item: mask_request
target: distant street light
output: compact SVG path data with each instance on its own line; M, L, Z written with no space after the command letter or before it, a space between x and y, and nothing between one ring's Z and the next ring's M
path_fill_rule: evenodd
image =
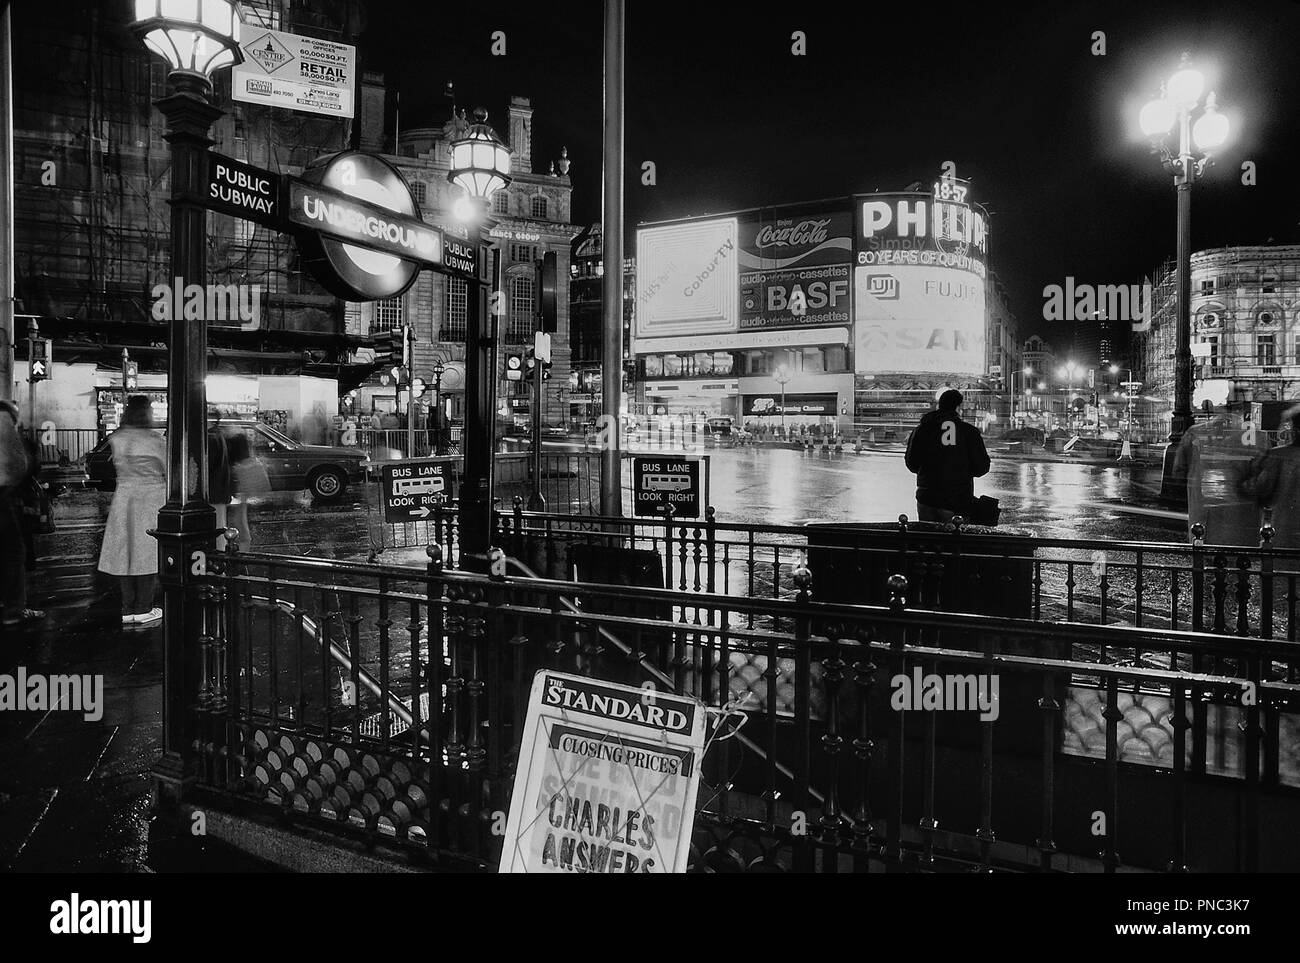
M1158 154L1164 167L1173 177L1177 201L1175 376L1173 410L1162 485L1162 496L1182 501L1186 498L1186 480L1176 480L1171 469L1177 443L1192 424L1192 373L1190 305L1191 285L1190 267L1191 245L1190 220L1191 186L1203 173L1210 162L1210 153L1228 139L1229 125L1227 118L1219 112L1215 92L1208 93L1202 108L1201 99L1205 84L1204 74L1192 67L1189 54L1183 53L1179 68L1162 87L1161 96L1143 106L1138 119L1141 130L1150 140L1152 153ZM1177 144L1172 146L1167 140L1176 128Z

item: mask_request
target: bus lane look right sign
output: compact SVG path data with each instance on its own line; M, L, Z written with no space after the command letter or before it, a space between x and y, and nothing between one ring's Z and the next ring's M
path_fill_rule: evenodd
M451 495L450 459L441 461L430 459L381 464L381 491L385 522L391 524L427 520L435 506L444 503Z
M638 516L663 515L667 513L667 506L672 505L674 518L701 518L701 459L670 455L660 456L637 456L632 459L632 487L633 513Z

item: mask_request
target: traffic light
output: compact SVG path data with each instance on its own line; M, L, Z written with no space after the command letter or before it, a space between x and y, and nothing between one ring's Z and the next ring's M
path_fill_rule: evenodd
M412 354L412 347L415 340L412 327L403 325L378 334L372 337L375 354L374 360L377 364L409 367Z
M50 366L52 358L52 348L50 340L38 338L30 342L31 355L29 380L35 382L50 379Z
M138 362L133 361L129 361L124 364L123 379L124 390L128 392L137 390L138 386Z
M527 380L532 380L538 367L538 364L534 349L528 349L523 364L524 372L523 377ZM542 381L550 380L552 363L548 360L541 361Z
M555 252L547 252L537 264L537 288L539 292L539 331L547 333L555 333L558 328L558 260Z

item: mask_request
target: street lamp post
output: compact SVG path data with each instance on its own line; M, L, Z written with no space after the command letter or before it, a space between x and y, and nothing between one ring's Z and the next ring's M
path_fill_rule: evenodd
M439 359L434 362L431 370L434 380L434 410L436 414L434 419L435 429L434 450L437 455L443 454L443 427L445 416L442 410L441 393L441 381L448 367L443 360Z
M217 533L215 512L208 500L205 387L208 321L189 319L176 311L168 330L168 461L167 500L158 517L159 571L164 593L164 697L162 707L162 754L152 770L159 797L177 801L192 778L190 707L200 690L202 618L200 601L192 583L200 554L212 552ZM132 31L170 66L168 95L155 104L166 119L171 165L171 282L188 286L206 284L207 212L199 202L212 124L223 114L212 102L214 72L242 61L236 38L237 14L232 0L190 0L186 4L161 0L136 0Z
M786 386L791 379L788 370L783 366L779 366L774 373L774 380L780 385L781 391L781 434L784 439L786 432L785 407L785 394Z
M476 277L467 281L468 318L466 340L464 455L464 473L459 499L459 519L462 568L485 571L491 528L496 378L496 330L488 311L487 290L483 282L485 265L481 265ZM475 223L469 242L482 250L482 229L492 196L510 183L510 155L507 147L487 123L488 113L480 107L474 113L475 122L451 145L451 166L447 179L463 189L472 206Z
M1165 170L1173 176L1177 202L1175 383L1171 428L1163 473L1162 496L1180 501L1186 498L1186 479L1175 479L1171 470L1174 452L1183 435L1192 425L1192 372L1190 306L1191 282L1190 272L1191 234L1190 228L1191 186L1203 173L1210 162L1210 152L1227 141L1229 126L1227 118L1218 112L1215 92L1207 94L1202 108L1201 98L1206 83L1203 74L1190 65L1190 54L1184 53L1179 68L1162 88L1160 97L1147 103L1140 112L1139 123L1142 132L1151 140L1152 152L1159 155ZM1177 129L1176 147L1166 140Z

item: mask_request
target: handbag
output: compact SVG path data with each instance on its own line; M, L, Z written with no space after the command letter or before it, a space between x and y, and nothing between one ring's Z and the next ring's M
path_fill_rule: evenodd
M997 526L1000 515L999 499L986 495L975 497L972 503L970 523L984 526L993 527Z
M25 530L31 534L52 534L55 530L52 507L52 501L45 486L33 478L26 483L15 493L21 501L22 522Z

